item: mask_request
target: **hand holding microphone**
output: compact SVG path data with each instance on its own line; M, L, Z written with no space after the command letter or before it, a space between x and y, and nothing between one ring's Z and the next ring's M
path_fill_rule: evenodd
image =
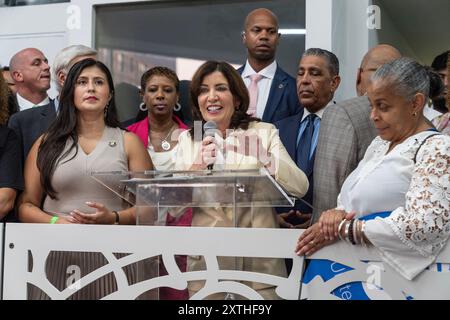
M215 142L215 134L217 130L217 124L213 121L207 121L203 127L204 135L204 139L202 140L201 153L202 162L207 164L207 169L212 170L216 160L217 152L217 146Z

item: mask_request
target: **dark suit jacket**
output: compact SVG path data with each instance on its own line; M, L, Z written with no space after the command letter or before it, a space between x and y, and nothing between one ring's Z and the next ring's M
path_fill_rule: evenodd
M296 114L300 112L303 109L300 105L297 94L296 85L296 80L284 71L277 65L277 67L273 81L270 90L267 103L263 114L262 121L272 123ZM243 66L237 70L241 75L245 66Z
M297 134L300 126L303 113L303 109L301 109L299 113L284 119L276 122L275 125L279 130L279 135L282 142L293 161L296 162L296 150ZM305 172L309 182L309 187L307 192L302 199L312 205L313 197L313 168L308 168L307 172ZM303 213L312 213L312 208L300 200L297 200L293 209L298 210ZM277 212L281 213L286 212L290 210L290 208L277 208Z
M46 105L32 108L15 113L9 120L8 126L14 130L21 141L23 152L23 159L25 160L29 151L34 143L48 128L56 116L55 106L53 100L50 100L50 103Z
M13 130L2 125L0 125L0 188L8 188L15 189L18 193L24 189L22 157L22 150L20 146L20 142L17 136ZM0 221L9 222L16 222L18 221L13 209Z

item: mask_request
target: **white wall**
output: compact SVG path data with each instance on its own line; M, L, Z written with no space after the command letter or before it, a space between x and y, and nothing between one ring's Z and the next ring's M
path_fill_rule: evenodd
M306 31L305 44L305 49L312 48L320 48L332 51L332 9L333 11L332 0L306 0L305 5L305 11L306 15L305 20Z
M124 0L73 0L69 3L12 7L4 7L0 8L0 65L8 65L9 61L13 54L22 49L29 47L35 47L41 50L49 60L51 65L55 56L61 49L69 45L76 44L81 44L94 47L93 31L94 9L93 5L102 4L113 4L131 2ZM48 94L53 98L56 94L56 90L53 85ZM139 2L145 0L135 0L132 2Z
M54 4L50 5L46 5L0 8L0 65L9 65L10 58L19 50L29 47L35 47L42 50L51 63L55 55L63 48L67 45L66 12L65 14L66 4ZM48 94L53 97L56 95L56 90L52 87Z
M369 4L369 0L341 0L337 1L327 0L306 0L306 48L317 47L329 50L336 54L340 63L341 84L335 96L335 101L341 101L356 96L355 86L357 69L363 56L368 51L368 32L366 21L368 16L366 12Z
M0 9L0 64L7 65L12 54L26 47L41 47L43 51L48 51L51 41L55 40L55 46L67 43L66 34L66 14L65 12L66 4L54 4L50 5L25 6L19 7L6 7Z
M336 101L348 99L356 96L356 74L363 56L369 50L369 30L367 27L367 8L369 4L367 0L341 0L333 2L333 29L332 31L333 51L339 59L340 63L340 74L342 80L338 91L336 95Z

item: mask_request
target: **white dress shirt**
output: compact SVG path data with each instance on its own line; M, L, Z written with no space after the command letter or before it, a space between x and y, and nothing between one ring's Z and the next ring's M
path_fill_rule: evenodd
M270 91L271 86L276 72L277 66L276 61L273 61L270 65L263 69L259 72L256 72L250 65L247 60L243 71L241 75L247 88L249 87L251 81L250 76L257 73L263 76L261 80L258 81L258 96L256 108L256 117L262 118L268 99Z
M43 101L39 102L41 103L35 104L24 98L18 93L17 94L17 101L21 111L32 108L32 107L39 106L47 105L50 101L48 95Z

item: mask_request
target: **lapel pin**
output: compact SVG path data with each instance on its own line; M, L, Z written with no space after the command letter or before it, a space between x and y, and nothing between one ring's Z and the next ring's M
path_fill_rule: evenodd
M109 141L109 146L111 147L115 147L117 144L117 142L113 140L111 141Z
M281 89L285 86L283 84L279 84L279 87L277 88Z

